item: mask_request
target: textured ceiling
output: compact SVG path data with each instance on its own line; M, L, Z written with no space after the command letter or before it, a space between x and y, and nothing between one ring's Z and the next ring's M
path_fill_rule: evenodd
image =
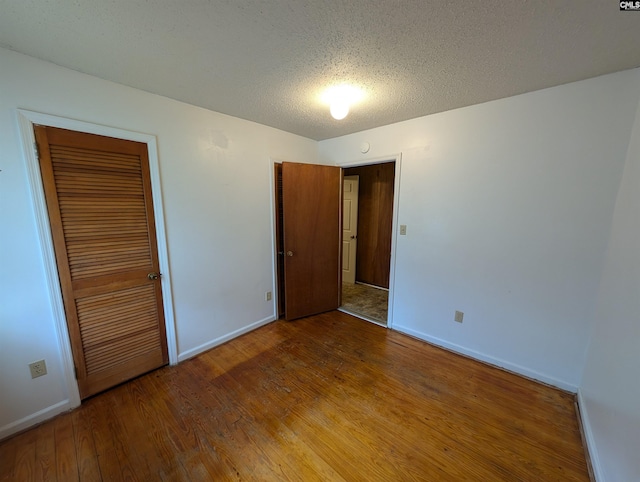
M429 114L640 66L640 12L620 12L617 0L381 0L375 1L349 0L0 0L0 46L95 76L319 140ZM319 97L325 87L347 82L363 88L366 96L342 122L332 119Z

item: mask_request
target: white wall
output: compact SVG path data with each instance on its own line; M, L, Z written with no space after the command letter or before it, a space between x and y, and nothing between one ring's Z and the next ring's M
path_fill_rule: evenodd
M637 69L399 123L319 143L320 160L338 163L402 153L398 223L407 225L407 235L397 237L393 328L575 392L580 381L616 196L639 94ZM453 322L454 310L465 312L463 325ZM359 148L365 140L372 145L369 153L360 155Z
M317 142L246 121L202 109L81 74L5 50L0 50L0 438L68 407L69 396L64 378L35 219L16 119L16 109L21 108L157 136L179 355L182 359L248 327L274 319L274 303L264 301L264 291L273 290L271 208L271 158L314 163L317 157ZM49 375L33 380L29 377L28 362L46 358Z
M580 392L581 406L596 450L593 456L599 480L627 482L640 480L640 384L639 380L640 368L640 105L638 110L627 157L623 180L617 200L605 267L598 299L596 317Z

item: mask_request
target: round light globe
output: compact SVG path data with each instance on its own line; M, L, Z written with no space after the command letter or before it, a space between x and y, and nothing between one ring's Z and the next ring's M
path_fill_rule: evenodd
M333 118L337 120L340 120L345 118L349 112L349 104L345 102L335 102L330 105L330 112Z

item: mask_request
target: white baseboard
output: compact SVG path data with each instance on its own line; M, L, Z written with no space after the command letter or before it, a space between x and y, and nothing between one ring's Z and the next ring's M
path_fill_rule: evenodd
M232 339L261 327L276 320L275 316L269 316L269 317L262 319L244 327L200 345L196 347L181 353L179 353L178 358L179 363L183 361L224 343Z
M54 417L60 413L68 411L76 407L73 407L68 399L66 399L16 421L10 423L0 428L0 441L12 435L27 429L44 421Z
M394 324L393 329L419 339L446 349L498 367L550 385L575 394L579 388L575 385L555 378L507 361L443 340L412 329L401 325Z
M596 482L604 482L605 480L599 459L596 445L588 414L587 405L580 389L577 390L577 400L579 415L582 426L586 447L595 479Z

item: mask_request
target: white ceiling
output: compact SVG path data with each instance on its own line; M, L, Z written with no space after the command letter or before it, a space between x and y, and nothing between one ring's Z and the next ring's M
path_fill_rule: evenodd
M0 46L96 76L318 140L334 137L403 120L640 66L640 12L620 12L618 1L610 0L314 0L0 0ZM319 98L322 88L347 81L363 88L367 96L344 121L333 120Z

